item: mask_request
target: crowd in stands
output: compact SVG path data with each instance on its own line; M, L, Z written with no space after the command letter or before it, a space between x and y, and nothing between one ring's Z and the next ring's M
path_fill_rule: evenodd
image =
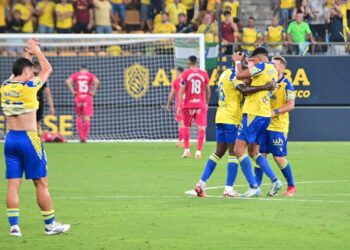
M222 39L226 53L230 54L238 48L237 43L243 43L240 48L249 53L257 46L264 44L277 54L284 53L286 49L293 54L304 54L312 47L312 53L319 52L326 52L327 48L321 42L343 42L347 40L349 34L350 10L350 0L274 0L275 14L268 26L263 30L256 27L254 17L250 17L246 20L239 20L240 1L236 0L54 0L0 0L0 32L17 33L107 33L141 32L160 33L204 33L206 43L213 43L218 42L219 36L219 25L221 25ZM338 48L334 46L339 55L345 46L340 44ZM217 9L222 8L222 15L218 18Z

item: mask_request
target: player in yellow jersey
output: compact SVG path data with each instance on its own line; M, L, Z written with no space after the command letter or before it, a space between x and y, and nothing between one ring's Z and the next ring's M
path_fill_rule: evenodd
M259 153L259 145L263 135L269 125L271 118L270 93L269 91L261 91L248 96L245 100L242 112L243 116L242 122L239 130L239 134L234 147L234 152L240 163L243 172L250 186L248 190L243 196L248 197L260 195L261 191L260 187L258 186L252 170L252 166L249 157L253 158L257 164L270 179L272 183L272 187L268 193L269 197L275 195L282 187L282 183L276 176L265 157ZM277 81L278 75L276 70L273 64L269 63L268 58L268 51L264 48L260 47L253 51L251 60L255 65L246 70L242 69L241 64L237 63L237 79L252 79L251 86L260 86L270 81ZM233 61L237 62L241 61L242 55L241 53L236 53L233 57ZM248 145L249 147L249 156L245 153Z
M272 61L274 64L278 73L278 82L277 88L273 91L271 100L272 116L271 122L260 145L260 152L266 156L267 154L271 153L277 165L278 165L287 181L288 186L287 191L283 194L286 196L293 196L296 192L293 175L290 164L285 157L287 154L287 135L289 128L289 112L294 109L295 99L294 89L292 83L283 75L287 65L287 61L282 56L275 56ZM257 183L260 187L262 180L263 173L261 169L256 167L255 172Z
M63 233L69 230L70 225L57 223L55 220L55 215L50 194L48 188L46 155L37 132L36 111L39 105L37 98L37 93L50 76L52 69L50 64L41 51L37 40L31 39L27 41L27 52L35 56L39 62L41 69L37 77L34 76L35 66L28 58L20 58L16 60L12 67L12 77L1 84L1 106L5 115L9 130L5 140L5 145L6 177L8 180L8 186L6 199L8 220L10 225L10 236L22 236L19 224L19 199L18 194L20 187L23 174L25 172L25 178L33 180L36 190L37 202L41 210L45 226L45 235L51 235Z
M238 162L233 152L234 144L236 140L238 128L242 118L242 110L243 94L248 94L268 90L273 88L273 84L269 83L263 86L255 86L257 87L246 86L243 81L236 79L236 73L234 67L226 70L220 75L218 87L219 95L219 99L215 122L216 122L216 151L209 157L200 181L196 184L195 189L198 197L206 197L205 186L207 181L213 172L218 162L225 154L228 150L229 157L227 167L227 174L226 185L224 191L224 197L236 197L241 196L232 188L237 175L238 167ZM243 58L243 64L246 64L246 60Z

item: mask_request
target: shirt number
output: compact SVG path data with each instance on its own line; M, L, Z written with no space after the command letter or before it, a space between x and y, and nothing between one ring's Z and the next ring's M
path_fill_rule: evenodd
M79 80L78 83L79 89L79 93L87 93L89 89L88 86L88 81L84 80Z
M194 94L200 94L201 90L201 81L197 79L192 79L191 82L192 82L192 86L191 93Z

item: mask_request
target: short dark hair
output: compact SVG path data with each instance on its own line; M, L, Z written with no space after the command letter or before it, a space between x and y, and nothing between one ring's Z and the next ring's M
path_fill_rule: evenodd
M26 58L18 58L14 63L12 67L12 72L14 76L18 76L22 74L24 69L28 67L33 68L36 66L28 59Z
M181 72L180 73L184 71L184 68L182 67L177 67L177 71Z
M231 15L231 12L226 10L226 12L225 10L223 14L225 15L223 16L230 15Z
M197 57L193 55L192 55L188 57L189 62L193 65L196 65L197 61Z
M252 20L255 21L255 18L253 17L250 17L248 18Z
M263 55L268 56L268 52L266 48L262 47L259 47L257 48L253 51L251 56L253 57L259 55Z
M238 24L241 20L239 18L235 17L236 18L233 18L234 23Z
M80 66L80 69L88 69L87 65L83 64Z

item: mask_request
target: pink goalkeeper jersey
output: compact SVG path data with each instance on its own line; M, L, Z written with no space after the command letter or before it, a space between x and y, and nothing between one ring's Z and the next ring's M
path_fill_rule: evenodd
M75 90L78 96L79 95L91 95L91 89L92 83L96 78L96 77L93 73L89 72L82 72L78 71L78 72L73 73L70 77L73 81L75 84Z
M209 78L207 72L197 68L193 68L187 70L182 73L181 80L181 85L185 86L184 107L187 108L206 108L207 105L206 100L206 95L205 91L206 87L209 83Z

